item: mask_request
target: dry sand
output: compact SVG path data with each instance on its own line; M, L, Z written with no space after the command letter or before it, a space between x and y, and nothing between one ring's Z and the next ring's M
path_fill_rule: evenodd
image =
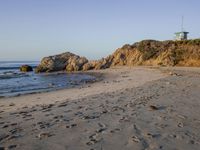
M0 149L38 150L42 149L49 150L124 150L128 149L133 150L198 150L200 145L200 69L196 68L160 68L138 67L128 68L130 67L123 67L90 72L99 73L103 74L103 80L92 84L87 84L81 87L45 93L27 95L18 97L0 99Z

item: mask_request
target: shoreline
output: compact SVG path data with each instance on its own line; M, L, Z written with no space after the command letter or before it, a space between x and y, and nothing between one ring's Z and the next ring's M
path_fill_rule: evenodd
M37 93L21 95L19 96L9 97L5 97L0 99L0 104L7 105L9 108L9 104L17 102L15 106L15 107L20 106L20 107L24 107L28 105L31 106L39 104L46 104L53 103L57 101L63 101L60 99L66 99L71 100L88 96L89 95L93 95L103 93L111 92L119 90L126 88L128 82L122 84L121 86L118 82L118 80L121 80L121 73L123 78L126 80L126 74L130 69L133 70L131 73L133 76L131 80L135 80L136 84L137 85L131 85L131 87L136 87L145 83L149 81L152 81L152 79L148 77L144 77L145 79L140 81L138 80L140 78L137 74L140 73L140 70L143 71L147 70L153 73L156 70L155 77L153 75L153 80L165 77L160 71L156 69L152 69L152 67L127 67L123 66L125 67L117 67L101 70L93 70L85 72L83 73L88 74L92 74L97 76L100 80L91 84L89 83L72 88L62 89L46 92ZM108 84L109 89L103 89L101 88L107 87ZM134 76L134 70L136 70L137 75L136 73ZM135 77L139 78L137 79L133 79ZM109 86L111 82L111 87L109 87ZM76 92L76 95L72 94ZM49 99L55 99L51 101ZM81 72L77 72L75 73L79 73ZM124 76L122 75L125 74ZM43 100L40 99L45 99Z
M117 67L111 69L91 71L103 75L103 80L79 88L67 89L45 93L36 94L10 98L4 100L0 99L0 147L18 149L25 149L29 150L40 149L46 150L51 149L63 150L68 149L124 149L129 150L133 149L137 150L146 149L150 150L159 149L198 149L200 144L200 121L199 117L200 97L199 91L200 89L200 68L195 68L169 67L165 68L159 67Z
M17 85L13 85L14 88L12 89L10 88L10 92L5 92L1 93L0 91L0 99L5 98L19 97L25 95L30 95L35 94L48 92L57 91L64 89L66 89L77 88L82 86L85 84L90 83L97 82L101 80L102 76L100 73L90 72L85 72L81 71L77 72L71 72L57 71L59 72L43 73L37 74L33 72L28 72L26 73L22 72L19 73L23 75L22 77L27 76L28 77L32 80L34 81L41 77L47 78L44 76L54 76L54 78L46 82L47 83L49 83L45 86L41 86L42 84L38 82L36 86L38 85L39 86L38 90L37 88L31 88L31 83L27 84L27 86L28 90L24 89L22 89L16 92L15 89L16 88L15 86ZM60 86L59 86L60 82L56 82L52 80L54 79L58 79L62 80L63 83L67 83ZM72 77L75 79L67 79L63 78L66 76L67 77ZM21 78L21 77L15 77L17 78L12 77L10 78L8 78L8 80L12 79ZM17 81L18 83L23 82L23 80L21 81ZM79 81L76 81L76 79L79 79ZM3 88L7 88L4 86L3 84ZM74 77L74 76L79 76L75 78ZM12 90L14 91L11 92L11 89ZM84 77L87 76L87 78ZM7 82L9 81L4 81Z
M25 93L14 95L8 96L10 95L6 96L0 96L0 100L2 99L6 99L10 98L19 97L27 95L31 95L38 94L47 93L55 91L65 90L69 89L78 88L82 87L82 86L91 84L95 82L99 82L99 81L103 80L103 74L94 72L82 72L84 71L74 72L70 73L62 71L57 71L59 72L45 73L39 73L45 75L50 75L65 74L73 74L86 75L90 75L90 76L95 78L96 79L91 79L87 81L84 81L86 82L81 84L75 85L70 86L72 87L64 87L56 89L57 88L53 89L48 89L39 91L31 92Z
M35 92L29 93L25 93L12 96L0 96L0 100L3 99L5 100L11 98L24 96L28 95L26 96L37 94L47 93L59 91L64 90L68 90L76 88L82 88L86 86L87 88L87 86L96 82L100 82L100 81L104 80L105 76L105 73L101 73L103 72L100 70L88 70L90 71L86 71L68 72L60 71L48 73L38 73L41 74L46 74L44 75L53 74L72 74L89 75L96 78L94 80L86 81L86 83L79 85L75 85L71 87L63 87L59 89L50 89L42 91ZM191 70L198 70L198 67L181 67L183 66L177 67L169 67L151 66L132 66L128 67L122 66L118 66L120 67L116 67L104 69L101 70L106 70L118 68L141 68L156 69L162 71L167 71L169 72L174 70L184 70L188 68L190 71L191 73Z

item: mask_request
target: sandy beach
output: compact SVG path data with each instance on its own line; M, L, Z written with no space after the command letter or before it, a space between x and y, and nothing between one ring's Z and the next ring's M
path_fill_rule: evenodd
M27 150L122 150L192 150L198 150L200 146L200 120L199 116L200 112L200 69L196 68L176 67L172 68L150 67L117 67L108 69L95 71L88 71L88 73L101 74L101 80L94 83L89 83L75 88L56 91L0 99L0 150L6 149Z

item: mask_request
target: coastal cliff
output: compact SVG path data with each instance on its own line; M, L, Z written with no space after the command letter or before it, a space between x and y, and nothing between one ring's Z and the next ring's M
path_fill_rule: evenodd
M67 52L59 55L51 56L43 58L40 64L36 69L36 72L48 72L64 70L69 71L79 71L83 70L83 71L95 69L103 69L108 68L114 66L125 66L123 65L132 66L142 65L157 66L193 66L200 67L200 39L195 40L175 41L166 41L146 40L132 44L133 45L127 44L122 47L117 49L113 54L99 60L93 61L88 61L85 57L81 57L77 55Z

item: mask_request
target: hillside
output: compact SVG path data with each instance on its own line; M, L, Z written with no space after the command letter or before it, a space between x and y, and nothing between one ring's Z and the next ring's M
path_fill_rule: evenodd
M46 57L42 60L40 65L37 67L36 72L55 71L62 70L71 71L75 71L97 69L103 69L108 68L114 66L121 66L125 65L130 66L144 65L157 66L193 66L200 67L200 39L194 39L196 40L176 41L166 41L146 40L132 44L132 45L127 44L122 47L117 49L113 54L99 60L93 61L89 61L84 57L80 57L76 55L76 59L73 59L70 64L69 58L71 60L70 56L66 57L66 60L62 57L64 53L56 56L56 60L51 58L55 58L55 56ZM58 69L56 64L59 64L59 69ZM74 54L68 53L71 55L74 57ZM63 63L60 66L60 60ZM84 62L82 59L84 58ZM81 58L81 60L78 59Z

